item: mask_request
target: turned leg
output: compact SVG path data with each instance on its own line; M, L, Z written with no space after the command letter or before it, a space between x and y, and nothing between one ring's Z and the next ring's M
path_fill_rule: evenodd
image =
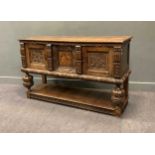
M23 78L23 82L24 88L25 86L28 90L27 93L27 97L30 97L29 92L30 94L31 88L32 87L34 83L33 80L33 76L31 75L28 74L30 73L26 73L26 74Z
M119 115L120 115L122 111L121 108L121 107L125 100L125 92L124 88L121 88L121 84L117 84L115 88L112 90L112 94L111 99L113 105L116 109L116 114Z
M47 83L47 75L42 75L42 83L45 84Z

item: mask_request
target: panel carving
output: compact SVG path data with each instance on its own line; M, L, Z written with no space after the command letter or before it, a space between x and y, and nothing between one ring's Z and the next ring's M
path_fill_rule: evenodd
M39 63L43 64L45 60L42 50L38 49L31 49L33 48L29 49L31 54L31 62L34 63L38 63L41 64Z
M104 46L98 46L96 47L83 47L83 71L85 74L101 76L106 76L106 77L111 75L112 69L112 64L111 66L112 60L111 56L112 52L112 48L111 48Z
M88 68L91 69L100 69L104 70L102 69L107 70L108 68L108 54L106 53L100 53L102 52L98 53L89 52L88 55Z

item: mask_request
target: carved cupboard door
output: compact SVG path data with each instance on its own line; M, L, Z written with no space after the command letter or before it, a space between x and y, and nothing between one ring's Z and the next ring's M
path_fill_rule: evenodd
M82 48L83 54L83 72L84 74L100 76L111 76L112 74L112 55L113 49L109 47L84 47Z
M42 44L38 44L28 43L30 44L26 44L26 50L27 58L28 68L39 69L49 69L47 68L48 64L47 59L46 49L46 45Z

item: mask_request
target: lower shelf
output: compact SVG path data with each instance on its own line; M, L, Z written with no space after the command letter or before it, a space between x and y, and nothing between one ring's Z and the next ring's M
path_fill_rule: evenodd
M117 108L112 105L111 98L111 93L109 92L98 91L90 89L72 88L67 87L59 85L45 84L41 84L36 86L35 86L28 92L28 96L31 98L47 101L51 102L80 108L94 111L108 114L120 116L124 110L127 104L127 99L124 103L121 108Z

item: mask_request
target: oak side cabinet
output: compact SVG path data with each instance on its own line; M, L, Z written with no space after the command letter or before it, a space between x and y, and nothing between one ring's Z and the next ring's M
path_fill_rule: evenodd
M117 36L95 37L84 37L62 36L35 36L29 38L20 40L20 50L21 54L22 66L21 71L25 73L25 75L23 78L23 85L28 89L27 93L27 97L46 101L80 108L99 112L113 115L120 116L128 103L128 84L130 72L129 65L130 42L132 37L130 36ZM67 87L63 85L50 84L47 79L47 77L60 77L73 79L77 79L89 81L96 81L96 82L113 84L114 86L112 90L108 91L100 90L84 89L71 87ZM38 74L42 76L42 81L38 84L34 86L33 74Z

